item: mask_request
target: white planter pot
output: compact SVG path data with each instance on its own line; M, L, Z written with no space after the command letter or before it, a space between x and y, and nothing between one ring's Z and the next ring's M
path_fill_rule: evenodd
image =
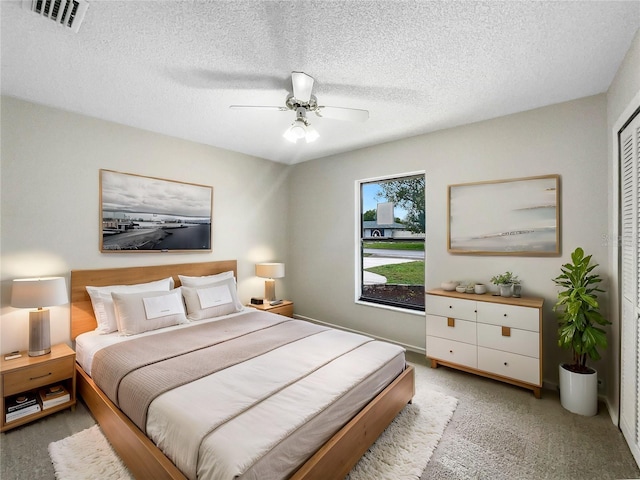
M566 409L574 413L586 416L593 416L597 414L598 407L597 382L597 371L593 370L593 373L586 374L574 373L564 368L561 364L559 367L559 375L560 395L561 405Z
M511 297L512 295L512 284L500 284L499 287L500 296L505 297Z

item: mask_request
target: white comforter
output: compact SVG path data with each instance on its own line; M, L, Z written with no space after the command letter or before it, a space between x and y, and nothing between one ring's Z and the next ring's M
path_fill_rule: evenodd
M336 330L328 330L280 347L265 354L162 394L150 404L147 419L147 434L189 479L269 479L286 478L371 399L404 369L404 351L401 347L373 340L364 336Z

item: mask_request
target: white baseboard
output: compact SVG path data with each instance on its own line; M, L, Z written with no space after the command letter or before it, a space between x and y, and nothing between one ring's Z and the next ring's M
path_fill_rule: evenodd
M383 341L401 346L410 351L424 355L426 354L425 348L407 344L383 337L377 336L370 333L344 327L345 326L338 325L331 323L322 321L312 318L296 314L294 314L294 318L300 319L314 323L323 325L342 330L367 336Z

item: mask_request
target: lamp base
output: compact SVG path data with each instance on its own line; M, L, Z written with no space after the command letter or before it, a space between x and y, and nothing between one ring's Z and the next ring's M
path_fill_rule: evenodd
M32 357L44 355L51 352L50 335L50 325L49 310L47 309L38 310L29 312L29 346L28 355Z
M273 279L269 279L265 280L265 300L272 301L276 300L275 293L275 280Z

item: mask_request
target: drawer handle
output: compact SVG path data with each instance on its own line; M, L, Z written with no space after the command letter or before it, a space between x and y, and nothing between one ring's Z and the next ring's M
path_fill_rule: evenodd
M455 327L455 319L450 317L447 320L447 326L450 327Z
M511 333L511 328L506 326L502 326L501 334L505 337L510 337Z
M453 353L453 350L449 350L449 353Z
M506 362L503 363L505 364L503 365L508 366L508 363Z
M49 372L49 373L42 375L34 377L31 377L30 380L31 381L42 378L52 375L52 372Z
M450 304L449 308L451 309L452 307Z
M507 314L505 312L504 317L507 317Z

